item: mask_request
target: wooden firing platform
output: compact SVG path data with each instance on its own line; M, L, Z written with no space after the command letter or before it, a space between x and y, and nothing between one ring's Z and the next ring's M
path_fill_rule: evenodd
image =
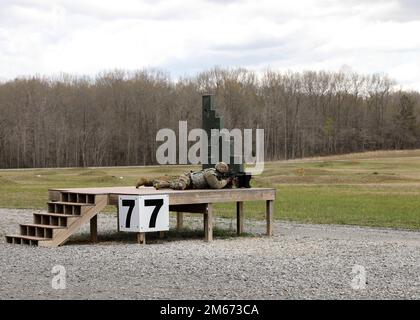
M100 196L107 196L107 204L118 206L118 195L153 195L164 194L169 196L170 211L177 212L177 229L180 230L183 225L183 212L204 214L204 232L206 241L211 241L213 238L213 203L236 202L237 224L237 234L240 235L244 230L244 214L243 203L247 201L266 201L266 209L267 235L271 236L274 211L274 202L276 194L276 190L272 188L226 189L184 190L175 190L165 189L157 190L152 187L142 187L138 189L134 187L105 187L101 188L81 188L59 189L50 189L49 192L50 199L59 201L62 193L91 195ZM93 218L90 222L91 226L91 236L93 241L96 241L97 229L97 220ZM138 239L139 243L145 243L145 233L138 233Z

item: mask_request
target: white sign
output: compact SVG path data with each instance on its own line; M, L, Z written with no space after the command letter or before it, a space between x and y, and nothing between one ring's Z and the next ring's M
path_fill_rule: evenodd
M139 196L121 195L119 198L118 215L119 213L119 223L120 231L137 232L144 232L165 231L169 230L169 199L168 195L149 195Z

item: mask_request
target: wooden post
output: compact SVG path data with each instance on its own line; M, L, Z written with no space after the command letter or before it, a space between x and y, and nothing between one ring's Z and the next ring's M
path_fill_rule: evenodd
M162 239L165 237L165 232L163 231L159 231L159 238Z
M181 231L181 230L183 227L183 220L184 216L183 212L177 212L177 231Z
M267 200L266 203L266 216L267 230L267 234L268 236L272 236L273 234L273 224L274 206L274 201L272 200Z
M237 234L238 236L242 234L244 231L244 215L243 206L243 202L238 202L236 203L237 215Z
M206 207L206 212L204 212L204 229L205 241L212 241L213 239L213 204L209 203L208 203Z
M140 244L146 244L146 237L144 232L139 232L141 233L137 233L137 242Z
M120 232L120 228L119 213L119 207L118 205L116 206L117 210L117 232Z
M97 215L96 215L90 219L90 238L92 243L96 243L98 242L97 233Z

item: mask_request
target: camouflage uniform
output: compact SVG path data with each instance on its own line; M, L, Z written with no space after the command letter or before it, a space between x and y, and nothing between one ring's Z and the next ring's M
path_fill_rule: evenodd
M143 186L152 186L158 189L168 188L176 190L193 189L220 189L226 187L228 184L228 180L225 175L229 170L227 165L223 163L217 163L216 167L194 172L185 173L179 176L164 176L156 179L142 178L137 182L136 188Z

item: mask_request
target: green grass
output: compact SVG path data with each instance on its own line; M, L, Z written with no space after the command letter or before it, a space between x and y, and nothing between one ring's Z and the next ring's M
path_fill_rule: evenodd
M307 223L326 223L389 227L420 230L420 151L375 152L292 161L267 162L264 174L253 179L253 187L276 187L277 197L275 214L276 218ZM119 186L134 185L140 175L155 176L170 174L178 174L191 168L183 166L165 166L161 167L134 168L130 167L111 168L10 170L0 170L0 207L15 208L45 208L48 188ZM250 202L245 204L246 217L257 218L264 218L264 202ZM217 215L230 218L234 216L235 204L216 204Z

